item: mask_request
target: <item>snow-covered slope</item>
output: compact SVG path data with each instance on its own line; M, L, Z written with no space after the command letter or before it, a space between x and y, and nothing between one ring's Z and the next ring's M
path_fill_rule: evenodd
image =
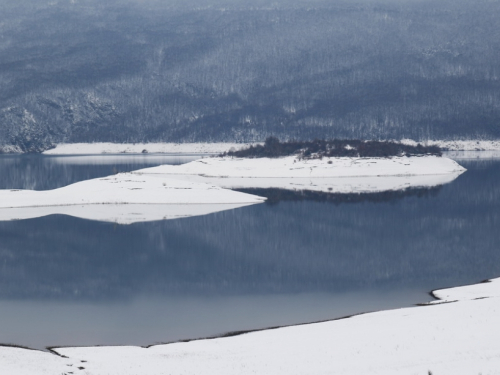
M89 154L117 154L126 153L139 154L145 151L148 153L157 153L178 154L182 153L193 154L217 154L228 151L231 149L239 149L248 147L252 144L238 143L139 143L129 144L107 143L72 143L68 144L59 144L53 149L45 151L44 154L50 155Z
M500 330L500 278L490 282L469 286L435 291L434 295L445 299L440 302L423 306L364 314L345 319L256 332L230 337L154 346L149 348L131 347L98 347L60 348L55 351L69 358L57 357L51 354L13 348L0 348L0 369L11 375L40 374L84 373L89 375L210 374L222 375L229 374L341 374L345 375L382 374L386 375L425 374L431 373L443 375L498 374L500 367L500 348L497 343Z
M79 182L62 188L45 191L13 190L0 190L0 220L12 220L43 216L53 214L65 214L90 219L123 223L165 219L206 214L212 212L263 202L263 198L228 190L212 185L177 180L163 176L141 176L129 173L125 173L112 176Z
M276 188L294 190L307 190L334 193L359 193L398 190L415 187L431 187L451 182L466 170L450 159L435 157L389 158L324 158L320 160L297 160L294 156L285 158L271 159L264 158L255 159L208 158L177 166L166 165L134 171L141 175L162 175L194 182L204 182L227 188Z

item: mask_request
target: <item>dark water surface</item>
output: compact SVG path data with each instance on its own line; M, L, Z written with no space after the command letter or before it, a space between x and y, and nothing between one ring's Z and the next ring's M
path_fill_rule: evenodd
M218 334L229 331L251 329L328 319L359 312L406 306L429 300L428 290L470 283L500 275L500 160L461 161L468 170L455 181L427 194L396 195L394 199L341 201L284 200L196 217L123 226L57 215L34 219L0 223L0 342L39 347L54 345L130 344L143 345ZM184 163L195 157L120 156L78 157L2 156L0 160L0 188L48 189L87 179L164 163Z

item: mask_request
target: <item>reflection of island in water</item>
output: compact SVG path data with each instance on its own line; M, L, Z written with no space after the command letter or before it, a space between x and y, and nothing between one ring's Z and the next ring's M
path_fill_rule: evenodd
M295 202L285 201L275 205L260 204L182 219L139 223L128 226L58 215L31 220L0 222L0 311L2 318L0 329L4 341L28 345L51 345L112 343L116 344L151 343L220 333L235 329L257 328L289 322L302 322L337 316L338 306L353 308L354 299L342 300L345 293L362 293L373 300L385 300L385 289L394 290L414 302L424 300L408 298L408 293L470 283L500 275L500 230L500 162L478 168L470 162L470 169L454 183L427 190L412 190L406 198L371 204L331 204L307 200ZM318 301L327 301L324 294L314 297L315 293L328 293L331 303L321 307ZM47 327L52 336L39 334L38 327ZM374 305L362 305L355 312L371 310ZM284 295L292 296L288 305L279 298ZM301 310L314 311L312 315L295 314ZM39 316L54 317L52 321L41 321ZM223 303L226 297L235 301L232 305ZM258 321L259 317L270 316L272 320ZM87 332L98 332L85 339ZM144 334L146 324L152 329ZM246 313L250 318L239 320Z
M32 220L0 222L0 298L42 298L102 300L121 298L127 299L146 294L209 293L247 293L340 291L385 285L425 285L425 290L448 285L465 283L498 275L500 264L498 223L500 219L500 177L498 163L486 168L471 168L454 183L430 189L410 189L406 191L357 195L347 194L345 199L377 199L378 204L328 204L307 200L295 202L285 201L277 205L255 204L241 209L221 211L213 214L182 219L139 223L128 226L56 215Z
M276 204L282 201L304 201L325 202L334 204L370 202L374 203L383 202L389 202L402 199L408 197L426 197L437 196L441 190L442 185L432 187L415 187L398 190L392 190L379 192L357 193L337 193L307 190L293 190L274 188L264 188L234 189L240 192L259 196L267 198L266 203L271 205Z
M129 224L140 222L164 220L203 215L263 202L263 197L268 198L268 203L272 204L281 201L307 200L321 202L341 203L352 202L384 202L409 196L435 194L439 191L439 187L457 178L461 172L440 175L320 178L230 178L160 174L143 174L127 173L83 181L57 189L41 191L29 190L0 190L0 221L27 219L58 214L78 217L90 220Z
M422 158L411 159L411 163L405 158L394 159L336 160L331 165L326 160L290 164L290 171L274 160L276 170L263 175L276 176L275 172L282 177L262 177L263 170L242 161L243 165L238 165L239 161L211 159L213 166L208 165L208 159L185 164L181 167L169 165L139 170L127 175L113 174L107 178L94 178L125 168L135 169L140 166L162 161L162 157L127 157L113 156L104 158L99 156L75 157L8 157L0 159L0 171L6 172L0 188L0 221L25 219L60 214L98 221L106 221L123 224L171 219L208 214L262 202L259 197L244 195L240 191L248 191L270 197L270 204L280 200L304 200L337 202L346 201L384 200L415 193L412 189L425 189L445 184L457 178L465 170L454 162L438 159L440 168L421 171L416 165L430 163ZM349 174L354 170L362 176L326 177L311 177L309 172L318 168L334 174ZM245 173L252 167L251 177L223 176L233 167L235 174ZM177 158L164 160L176 165L185 161ZM196 166L206 173L189 171ZM393 174L381 176L376 174L389 172ZM418 175L433 171L437 174ZM217 166L222 167L217 175ZM94 163L92 167L84 163ZM209 177L210 172L217 176Z

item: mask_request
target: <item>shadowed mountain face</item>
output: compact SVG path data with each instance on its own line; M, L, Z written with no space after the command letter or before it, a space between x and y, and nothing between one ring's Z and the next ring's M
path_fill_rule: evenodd
M359 138L410 138L500 137L499 22L500 3L492 1L409 1L403 2L279 1L270 6L265 2L236 2L196 1L188 2L136 1L24 1L20 3L2 0L0 4L0 144L12 144L24 151L39 151L49 146L50 142L127 141L152 141L261 140L271 134L286 138L338 137Z

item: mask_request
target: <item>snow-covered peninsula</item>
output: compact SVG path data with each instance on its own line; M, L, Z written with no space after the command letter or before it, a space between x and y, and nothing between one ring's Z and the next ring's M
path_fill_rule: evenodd
M301 159L294 156L275 158L244 158L222 157L202 159L180 165L166 165L144 169L134 172L139 174L182 175L201 175L209 177L277 178L314 178L337 177L370 177L393 176L434 175L462 172L466 170L453 160L444 157L430 156L407 157L369 158L354 158L350 157L311 159Z
M276 188L294 190L308 190L335 193L356 193L377 192L418 187L430 187L444 184L452 181L466 170L458 164L447 158L432 156L377 158L340 158L300 159L294 156L278 158L239 158L223 157L202 159L177 166L167 165L139 170L134 172L141 175L157 175L194 182L209 183L226 188Z
M225 189L212 185L178 180L161 176L147 175L141 176L129 173L124 173L103 178L94 179L80 182L57 189L45 191L19 190L0 190L0 220L11 220L31 218L55 214L64 214L89 219L115 222L125 224L142 221L160 220L199 215L264 202L264 198Z
M345 375L382 374L386 375L435 374L453 375L488 374L497 374L500 367L500 352L497 345L498 337L500 298L500 278L490 282L455 288L434 291L433 295L441 300L422 306L357 315L350 318L248 333L229 337L153 346L148 348L127 346L121 347L89 347L55 348L55 354L18 348L0 347L0 368L8 374L23 375L67 374L112 375L212 374L216 375L235 374L341 374Z

